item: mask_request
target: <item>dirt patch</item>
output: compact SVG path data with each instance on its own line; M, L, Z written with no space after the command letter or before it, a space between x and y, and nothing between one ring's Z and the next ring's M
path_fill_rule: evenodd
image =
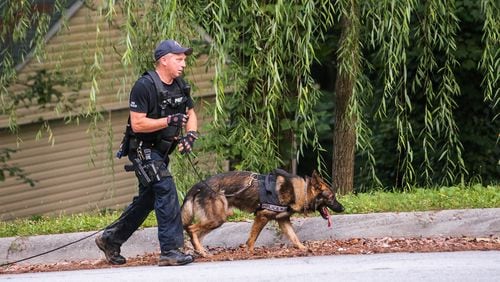
M401 252L432 252L500 250L500 237L475 238L467 237L455 238L449 237L427 238L398 238L384 237L386 238L370 239L357 238L346 240L332 240L310 241L304 242L309 250L305 251L281 245L269 247L257 247L253 253L249 253L245 248L218 248L208 248L212 256L208 258L196 257L195 263L240 260L295 257L330 255L359 254L367 254ZM63 271L70 270L109 268L153 265L157 265L159 254L155 253L149 253L144 255L128 258L126 264L122 266L112 266L103 260L89 260L43 264L20 263L0 268L0 274L13 274L33 272Z

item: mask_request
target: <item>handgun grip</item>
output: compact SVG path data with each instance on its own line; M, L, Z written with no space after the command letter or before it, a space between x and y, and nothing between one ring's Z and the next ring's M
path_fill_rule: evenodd
M124 167L125 171L130 172L135 170L134 165L132 164L128 164L124 165Z

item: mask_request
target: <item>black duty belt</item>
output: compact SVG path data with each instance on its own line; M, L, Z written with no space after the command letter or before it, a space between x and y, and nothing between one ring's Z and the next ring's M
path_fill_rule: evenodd
M165 139L162 139L158 141L142 141L142 144L138 139L138 147L140 147L143 149L150 149L158 151L161 155L165 155L169 154L173 151L175 144L175 140L173 139L169 140Z

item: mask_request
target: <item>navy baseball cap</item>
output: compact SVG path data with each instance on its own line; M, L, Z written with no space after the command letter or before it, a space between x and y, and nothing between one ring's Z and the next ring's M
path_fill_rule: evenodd
M179 54L184 53L185 55L189 55L193 52L193 48L187 48L180 45L177 41L170 39L166 40L164 40L158 44L158 45L155 50L154 55L155 61L156 61L163 56L169 53Z

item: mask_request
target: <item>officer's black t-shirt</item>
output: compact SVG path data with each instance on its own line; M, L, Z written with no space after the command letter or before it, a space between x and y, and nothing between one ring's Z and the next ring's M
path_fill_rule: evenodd
M155 111L159 117L159 107L156 89L154 82L143 76L137 80L132 88L130 95L129 104L130 111L141 113L146 113L148 118L159 118L154 116ZM140 140L147 141L155 141L159 131L149 133L135 133ZM162 82L166 90L173 93L174 92L181 91L179 83L174 80L172 84L169 85ZM189 95L186 104L186 108L190 109L194 107L194 103L191 97Z

